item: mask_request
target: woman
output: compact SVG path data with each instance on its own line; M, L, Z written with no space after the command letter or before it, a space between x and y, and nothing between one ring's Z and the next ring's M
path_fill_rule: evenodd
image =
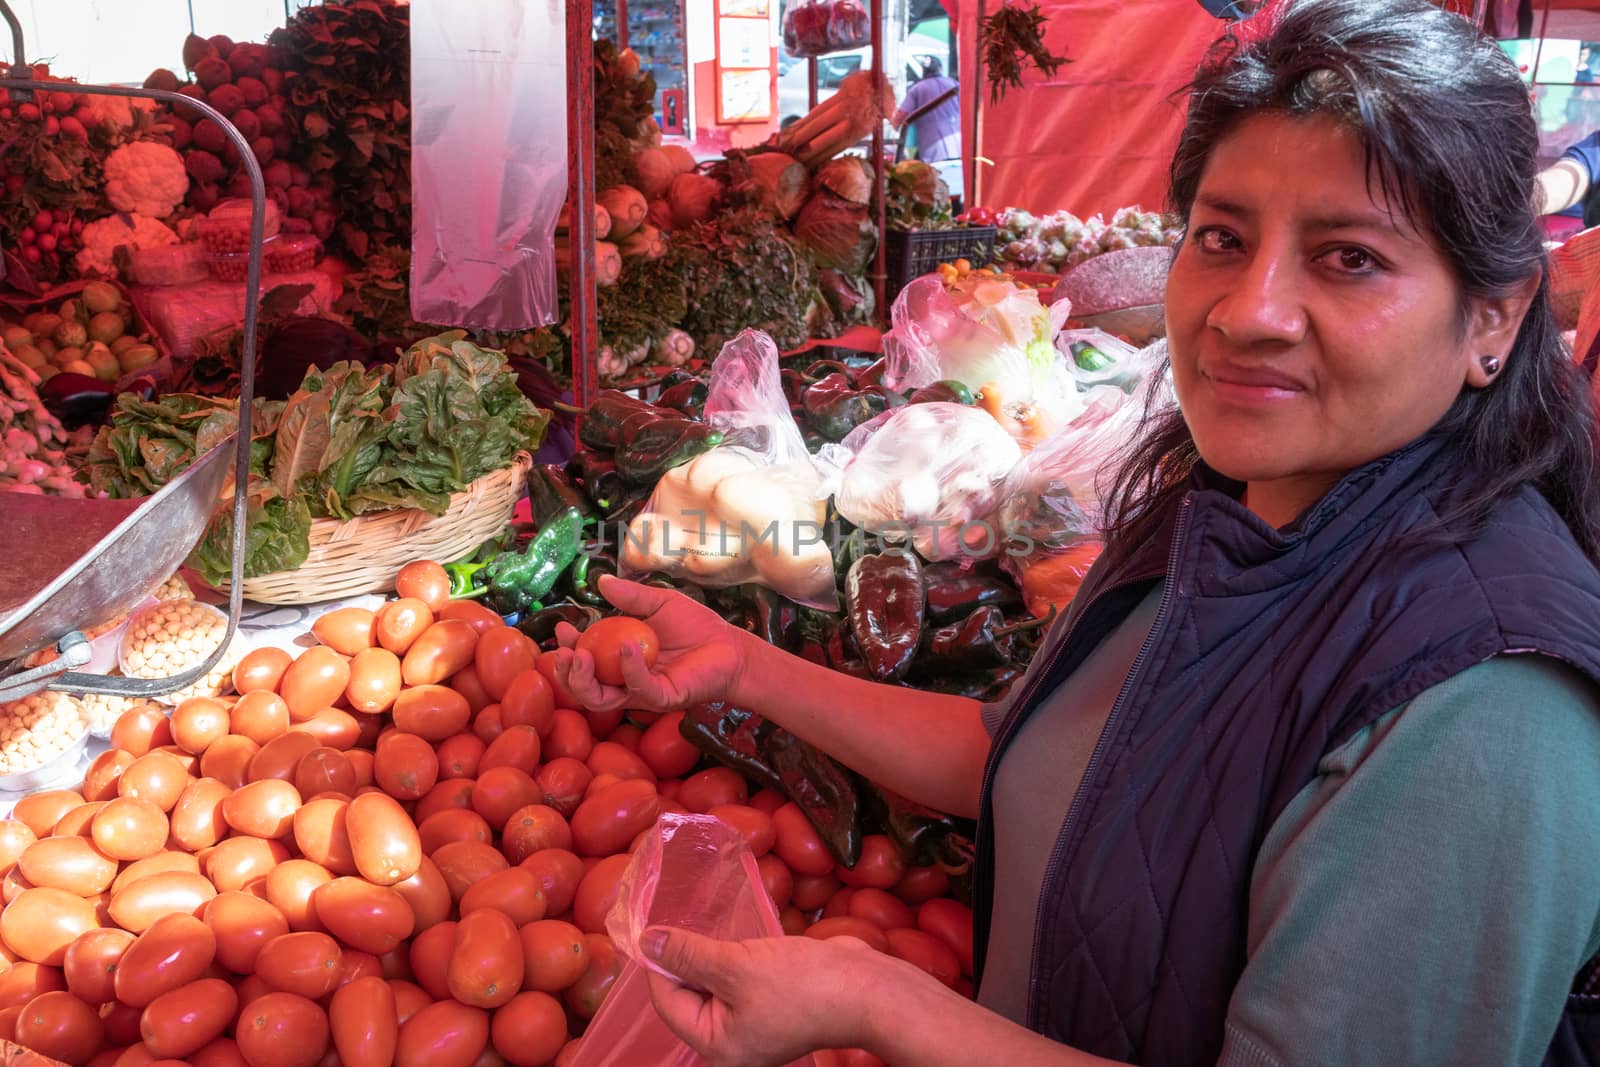
M933 806L979 818L976 1005L861 945L790 938L724 944L673 930L645 946L684 985L655 981L662 1018L713 1064L783 1063L811 1047L865 1046L894 1064L1533 1064L1578 1040L1566 994L1600 944L1600 543L1593 411L1552 325L1532 197L1537 137L1515 66L1465 21L1419 0L1302 0L1274 10L1209 59L1198 76L1172 172L1172 205L1188 225L1170 275L1166 321L1179 410L1156 413L1111 491L1108 550L1033 668L1002 707L872 685L790 660L676 595L615 582L605 595L653 624L664 645L654 672L625 659L626 691L598 686L587 654L559 654L562 681L593 707L671 707L722 698L761 712L883 785Z

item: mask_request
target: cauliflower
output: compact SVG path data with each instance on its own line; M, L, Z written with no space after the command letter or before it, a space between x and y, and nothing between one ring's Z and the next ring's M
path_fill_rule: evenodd
M182 159L173 148L153 142L136 142L121 146L111 153L104 165L107 197L118 210L160 219L170 215L183 201L189 186L189 179Z
M108 123L118 130L129 130L135 125L135 111L153 111L157 105L155 101L114 96L84 95L84 105L88 110L85 126L97 126Z
M91 222L85 226L81 238L83 246L75 261L81 274L115 275L114 252L117 247L126 245L136 249L160 247L177 243L177 235L162 222L144 215L134 214L129 216L115 215Z

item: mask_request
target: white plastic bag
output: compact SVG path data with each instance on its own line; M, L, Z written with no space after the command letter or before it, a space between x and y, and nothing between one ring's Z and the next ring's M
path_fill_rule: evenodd
M1147 382L1150 374L1159 368L1166 351L1164 339L1143 348L1137 348L1100 329L1083 329L1062 332L1056 337L1055 345L1063 355L1071 373L1081 389L1087 390L1099 386L1114 386L1127 393L1138 393Z

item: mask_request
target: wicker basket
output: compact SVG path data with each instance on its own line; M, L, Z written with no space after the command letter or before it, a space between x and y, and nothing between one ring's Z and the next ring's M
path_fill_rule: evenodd
M422 558L446 561L463 557L500 532L508 521L523 492L532 457L520 452L509 466L479 478L465 491L453 495L447 513L437 517L415 508L377 513L349 520L317 519L311 523L309 556L298 569L245 579L244 592L247 599L270 604L303 604L392 589L395 576L406 563Z

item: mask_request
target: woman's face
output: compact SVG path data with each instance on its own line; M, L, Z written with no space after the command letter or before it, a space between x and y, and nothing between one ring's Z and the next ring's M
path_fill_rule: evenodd
M1504 312L1474 305L1462 329L1459 286L1444 255L1401 214L1391 215L1377 184L1369 188L1363 147L1357 136L1332 119L1265 116L1247 120L1213 149L1200 181L1187 235L1171 269L1165 310L1176 393L1200 454L1219 473L1249 483L1247 503L1273 525L1284 525L1327 491L1342 475L1419 437L1442 417L1466 383L1487 384L1479 360L1486 353L1504 358L1517 331L1497 321Z

